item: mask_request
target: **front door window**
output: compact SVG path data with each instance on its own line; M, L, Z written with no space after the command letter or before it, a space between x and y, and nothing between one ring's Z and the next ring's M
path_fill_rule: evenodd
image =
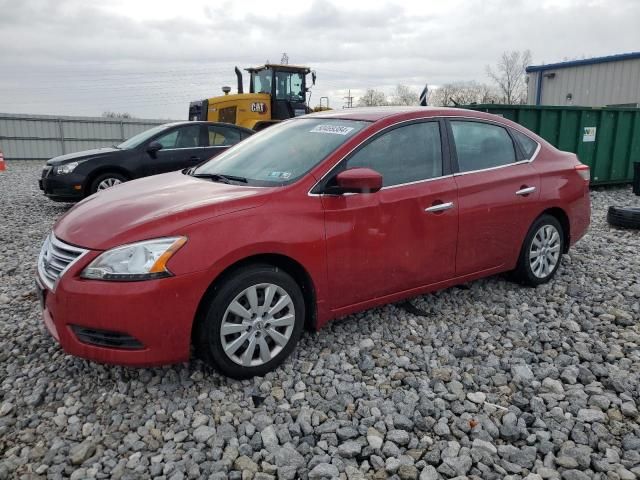
M208 139L208 147L224 147L233 145L237 143L241 140L240 132L236 129L229 128L216 125L210 125L207 127Z
M178 128L156 139L156 141L162 145L163 150L181 148L196 148L200 146L200 124L194 124L179 128Z
M353 155L347 162L347 168L366 167L378 171L383 177L383 186L390 186L414 182L442 176L442 156L439 126L438 122L422 122L396 128L376 138Z

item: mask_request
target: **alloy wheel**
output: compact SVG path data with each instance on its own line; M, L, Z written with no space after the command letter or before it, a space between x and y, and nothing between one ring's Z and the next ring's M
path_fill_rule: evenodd
M109 177L101 181L98 185L97 190L104 190L106 189L122 183L121 179Z
M278 355L291 339L296 321L296 314L292 298L282 287L269 283L261 283L247 288L237 295L230 303L225 311L220 329L220 338L223 350L229 359L241 366L250 367L260 366L270 361Z
M553 272L558 263L560 258L561 241L560 234L554 225L546 224L541 227L534 236L530 246L529 257L530 267L533 274L538 278L545 278Z

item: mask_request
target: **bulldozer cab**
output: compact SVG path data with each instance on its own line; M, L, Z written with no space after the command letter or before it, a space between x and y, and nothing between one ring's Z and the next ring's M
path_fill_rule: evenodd
M307 87L307 75L311 72L311 81L315 85L315 72L304 66L273 64L266 64L261 66L245 69L250 74L249 85L249 93L244 93L242 72L236 66L235 71L237 78L237 94L230 94L230 87L222 87L224 95L203 100L191 102L189 110L189 120L204 120L231 123L256 130L260 130L280 121L311 112L306 103Z
M250 73L250 93L262 93L271 95L271 120L282 120L308 113L306 102L306 76L311 72L308 67L300 66L272 64L267 64L263 66L245 69Z

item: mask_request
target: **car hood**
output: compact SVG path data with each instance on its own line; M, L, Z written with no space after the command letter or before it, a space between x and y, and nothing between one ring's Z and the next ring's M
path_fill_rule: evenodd
M188 225L217 216L258 206L264 203L271 188L263 188L224 184L196 178L177 172L173 172L124 183L90 196L77 204L58 220L54 228L54 235L64 241L80 247L98 250L105 250L122 244L181 233L180 229Z
M86 160L93 158L101 157L115 153L122 152L121 150L111 147L94 149L71 153L51 158L46 163L51 166L55 165L59 165L73 161Z

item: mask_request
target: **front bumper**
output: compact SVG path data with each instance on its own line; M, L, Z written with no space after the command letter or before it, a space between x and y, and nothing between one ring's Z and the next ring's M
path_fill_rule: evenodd
M151 366L183 362L189 359L192 324L200 301L208 285L205 272L201 272L141 282L110 282L81 279L79 273L99 252L92 252L81 265L74 265L56 283L54 290L47 289L39 276L36 283L43 308L43 320L47 329L66 353L97 362L133 366Z
M69 201L71 202L81 200L84 196L84 183L87 178L83 175L72 173L64 175L56 175L51 171L44 170L43 177L38 180L39 187L44 193L49 198L56 201Z

